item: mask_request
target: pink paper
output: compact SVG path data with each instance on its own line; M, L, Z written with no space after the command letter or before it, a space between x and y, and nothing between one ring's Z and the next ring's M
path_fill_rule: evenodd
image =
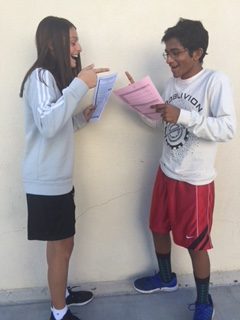
M122 88L113 91L115 95L116 95L129 106L139 113L151 119L158 120L161 118L159 113L156 112L155 109L151 108L152 105L165 103L164 102L148 75L141 80Z

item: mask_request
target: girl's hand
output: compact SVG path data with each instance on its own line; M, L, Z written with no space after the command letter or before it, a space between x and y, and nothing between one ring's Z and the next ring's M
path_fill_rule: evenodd
M89 122L90 119L92 115L96 109L93 105L91 105L87 107L83 110L83 114L84 116L86 121Z
M100 73L109 71L109 68L94 68L94 65L92 64L86 67L81 70L77 77L86 83L86 84L89 88L90 89L95 87L97 82L97 74Z

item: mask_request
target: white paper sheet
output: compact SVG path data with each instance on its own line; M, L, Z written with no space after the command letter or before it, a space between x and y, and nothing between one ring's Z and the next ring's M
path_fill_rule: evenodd
M110 75L98 77L97 82L97 84L95 88L93 99L93 104L96 108L96 109L91 118L90 121L95 121L99 120L102 113L107 103L114 86L117 76L116 72L115 74Z

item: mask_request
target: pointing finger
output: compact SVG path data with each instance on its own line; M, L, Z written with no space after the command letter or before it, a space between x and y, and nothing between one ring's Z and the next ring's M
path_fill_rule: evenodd
M157 112L161 112L159 111L164 109L164 104L154 104L156 105L151 105L151 108L155 109Z
M90 70L94 68L94 64L90 64L92 65L89 65L83 68L83 70Z
M110 70L109 68L95 68L94 71L95 73L99 73L106 72Z
M127 70L125 73L130 83L133 84L135 82L133 78Z

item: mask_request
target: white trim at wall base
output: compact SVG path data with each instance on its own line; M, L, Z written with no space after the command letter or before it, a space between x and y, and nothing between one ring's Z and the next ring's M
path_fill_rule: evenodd
M13 289L7 290L0 290L0 305L4 305L25 303L44 302L49 300L49 295L47 287L36 287L34 288ZM129 280L87 283L81 284L80 289L83 290L92 290L95 296L104 296L130 294L135 294L136 292L133 288L132 284L134 279L127 279ZM221 286L236 285L240 285L240 269L239 271L223 272L216 272L212 273L211 278L211 286ZM185 275L179 275L178 278L179 287L181 288L194 287L194 280L192 274Z

